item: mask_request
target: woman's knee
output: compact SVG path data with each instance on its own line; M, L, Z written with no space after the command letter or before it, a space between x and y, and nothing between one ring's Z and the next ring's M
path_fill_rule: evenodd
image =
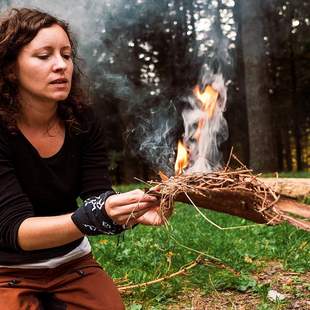
M55 297L68 305L68 309L81 309L102 310L106 309L113 310L121 310L125 309L119 292L112 279L98 266L94 266L90 267L82 268L75 272L75 279L68 282L55 292Z
M18 288L12 288L10 287L6 288L0 287L0 309L11 310L39 310L40 308L40 304L39 300L35 294L33 292Z

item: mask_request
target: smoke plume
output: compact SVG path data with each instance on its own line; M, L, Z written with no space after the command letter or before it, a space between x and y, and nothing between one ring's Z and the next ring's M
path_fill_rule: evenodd
M184 98L196 83L204 84L211 83L220 94L216 114L213 121L204 128L201 145L194 147L191 138L192 131L201 111L195 107L195 99L191 96L187 99L191 108L183 112L185 138L190 145L195 162L189 171L217 169L220 159L219 144L227 138L227 125L222 114L225 108L226 92L223 79L220 74L214 75L213 69L203 69L201 80L198 82L198 75L194 78L198 68L184 72L180 66L183 62L192 63L194 67L204 63L204 57L214 62L215 54L219 55L221 66L227 59L225 43L218 35L212 24L213 19L206 15L199 20L194 15L186 22L173 1L155 1L139 0L130 2L125 0L70 0L66 1L14 0L10 2L10 7L31 7L46 11L68 22L79 43L81 56L85 59L91 80L93 92L103 94L102 98L109 98L118 108L120 120L126 125L124 137L133 152L138 155L157 171L161 170L172 176L178 131L180 127L181 109L178 105L178 98ZM192 45L181 50L178 38L172 32L187 34L196 40L189 41ZM169 72L162 66L170 67L172 62L176 62ZM177 86L172 75L177 75L179 79ZM180 28L182 24L187 26L187 30ZM168 42L170 46L162 46Z

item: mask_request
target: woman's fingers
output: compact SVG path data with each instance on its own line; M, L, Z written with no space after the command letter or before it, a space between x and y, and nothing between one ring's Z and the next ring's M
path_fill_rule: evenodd
M138 219L146 213L153 209L148 208L148 209L138 211L130 213L131 214L118 214L118 215L114 217L114 222L115 222L121 225L125 224L127 226L131 226L137 223L138 223ZM153 207L154 209L158 208L158 206L157 207Z
M135 190L129 192L110 196L106 201L105 205L105 209L107 213L114 222L123 225L130 227L137 223L148 225L162 225L167 222L167 218L169 218L172 212L172 208L164 204L160 207L160 200L155 196L149 195L145 193L141 190ZM156 188L152 189L156 191Z
M107 212L109 216L114 217L116 216L127 215L127 216L133 213L138 214L142 214L146 212L148 210L159 206L159 201L154 201L156 202L138 202L130 204L124 205L120 205L116 204L109 207L108 211L106 207L106 212Z
M119 224L124 224L130 220L134 220L142 215L150 209L158 207L160 202L157 198L146 194L140 190L135 190L129 192L111 196L106 200L105 205L105 209L109 217L115 222Z
M156 226L163 225L166 221L166 217L163 215L161 210L159 209L161 208L157 208L150 210L137 219L137 222L146 225L151 225Z
M116 195L110 196L112 199L113 197L112 201L119 206L124 205L132 204L138 202L151 202L158 201L157 197L149 195L145 193L141 190L137 189L129 192L123 193Z

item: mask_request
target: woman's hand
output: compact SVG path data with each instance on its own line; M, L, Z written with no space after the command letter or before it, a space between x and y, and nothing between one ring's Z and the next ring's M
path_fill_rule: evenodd
M141 190L137 189L128 192L110 196L105 203L105 209L109 217L116 223L121 225L125 225L130 227L137 223L149 225L161 225L164 221L160 219L160 215L158 212L159 208L160 200L154 196L148 195Z
M139 217L136 221L136 223L140 223L145 225L149 225L158 226L165 224L172 213L172 208L168 208L161 206L163 207L159 207L155 208L149 210Z

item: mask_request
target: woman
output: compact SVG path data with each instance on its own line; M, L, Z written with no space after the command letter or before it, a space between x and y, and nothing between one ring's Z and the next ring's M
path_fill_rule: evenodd
M92 258L90 246L85 235L116 234L136 224L161 225L165 221L159 211L159 200L138 190L116 195L112 189L105 166L104 136L99 122L83 98L80 82L80 73L77 63L76 48L69 31L67 24L46 13L25 8L12 10L0 20L0 309L80 309L124 309L118 292L112 281ZM76 197L83 199L83 205L77 209Z

